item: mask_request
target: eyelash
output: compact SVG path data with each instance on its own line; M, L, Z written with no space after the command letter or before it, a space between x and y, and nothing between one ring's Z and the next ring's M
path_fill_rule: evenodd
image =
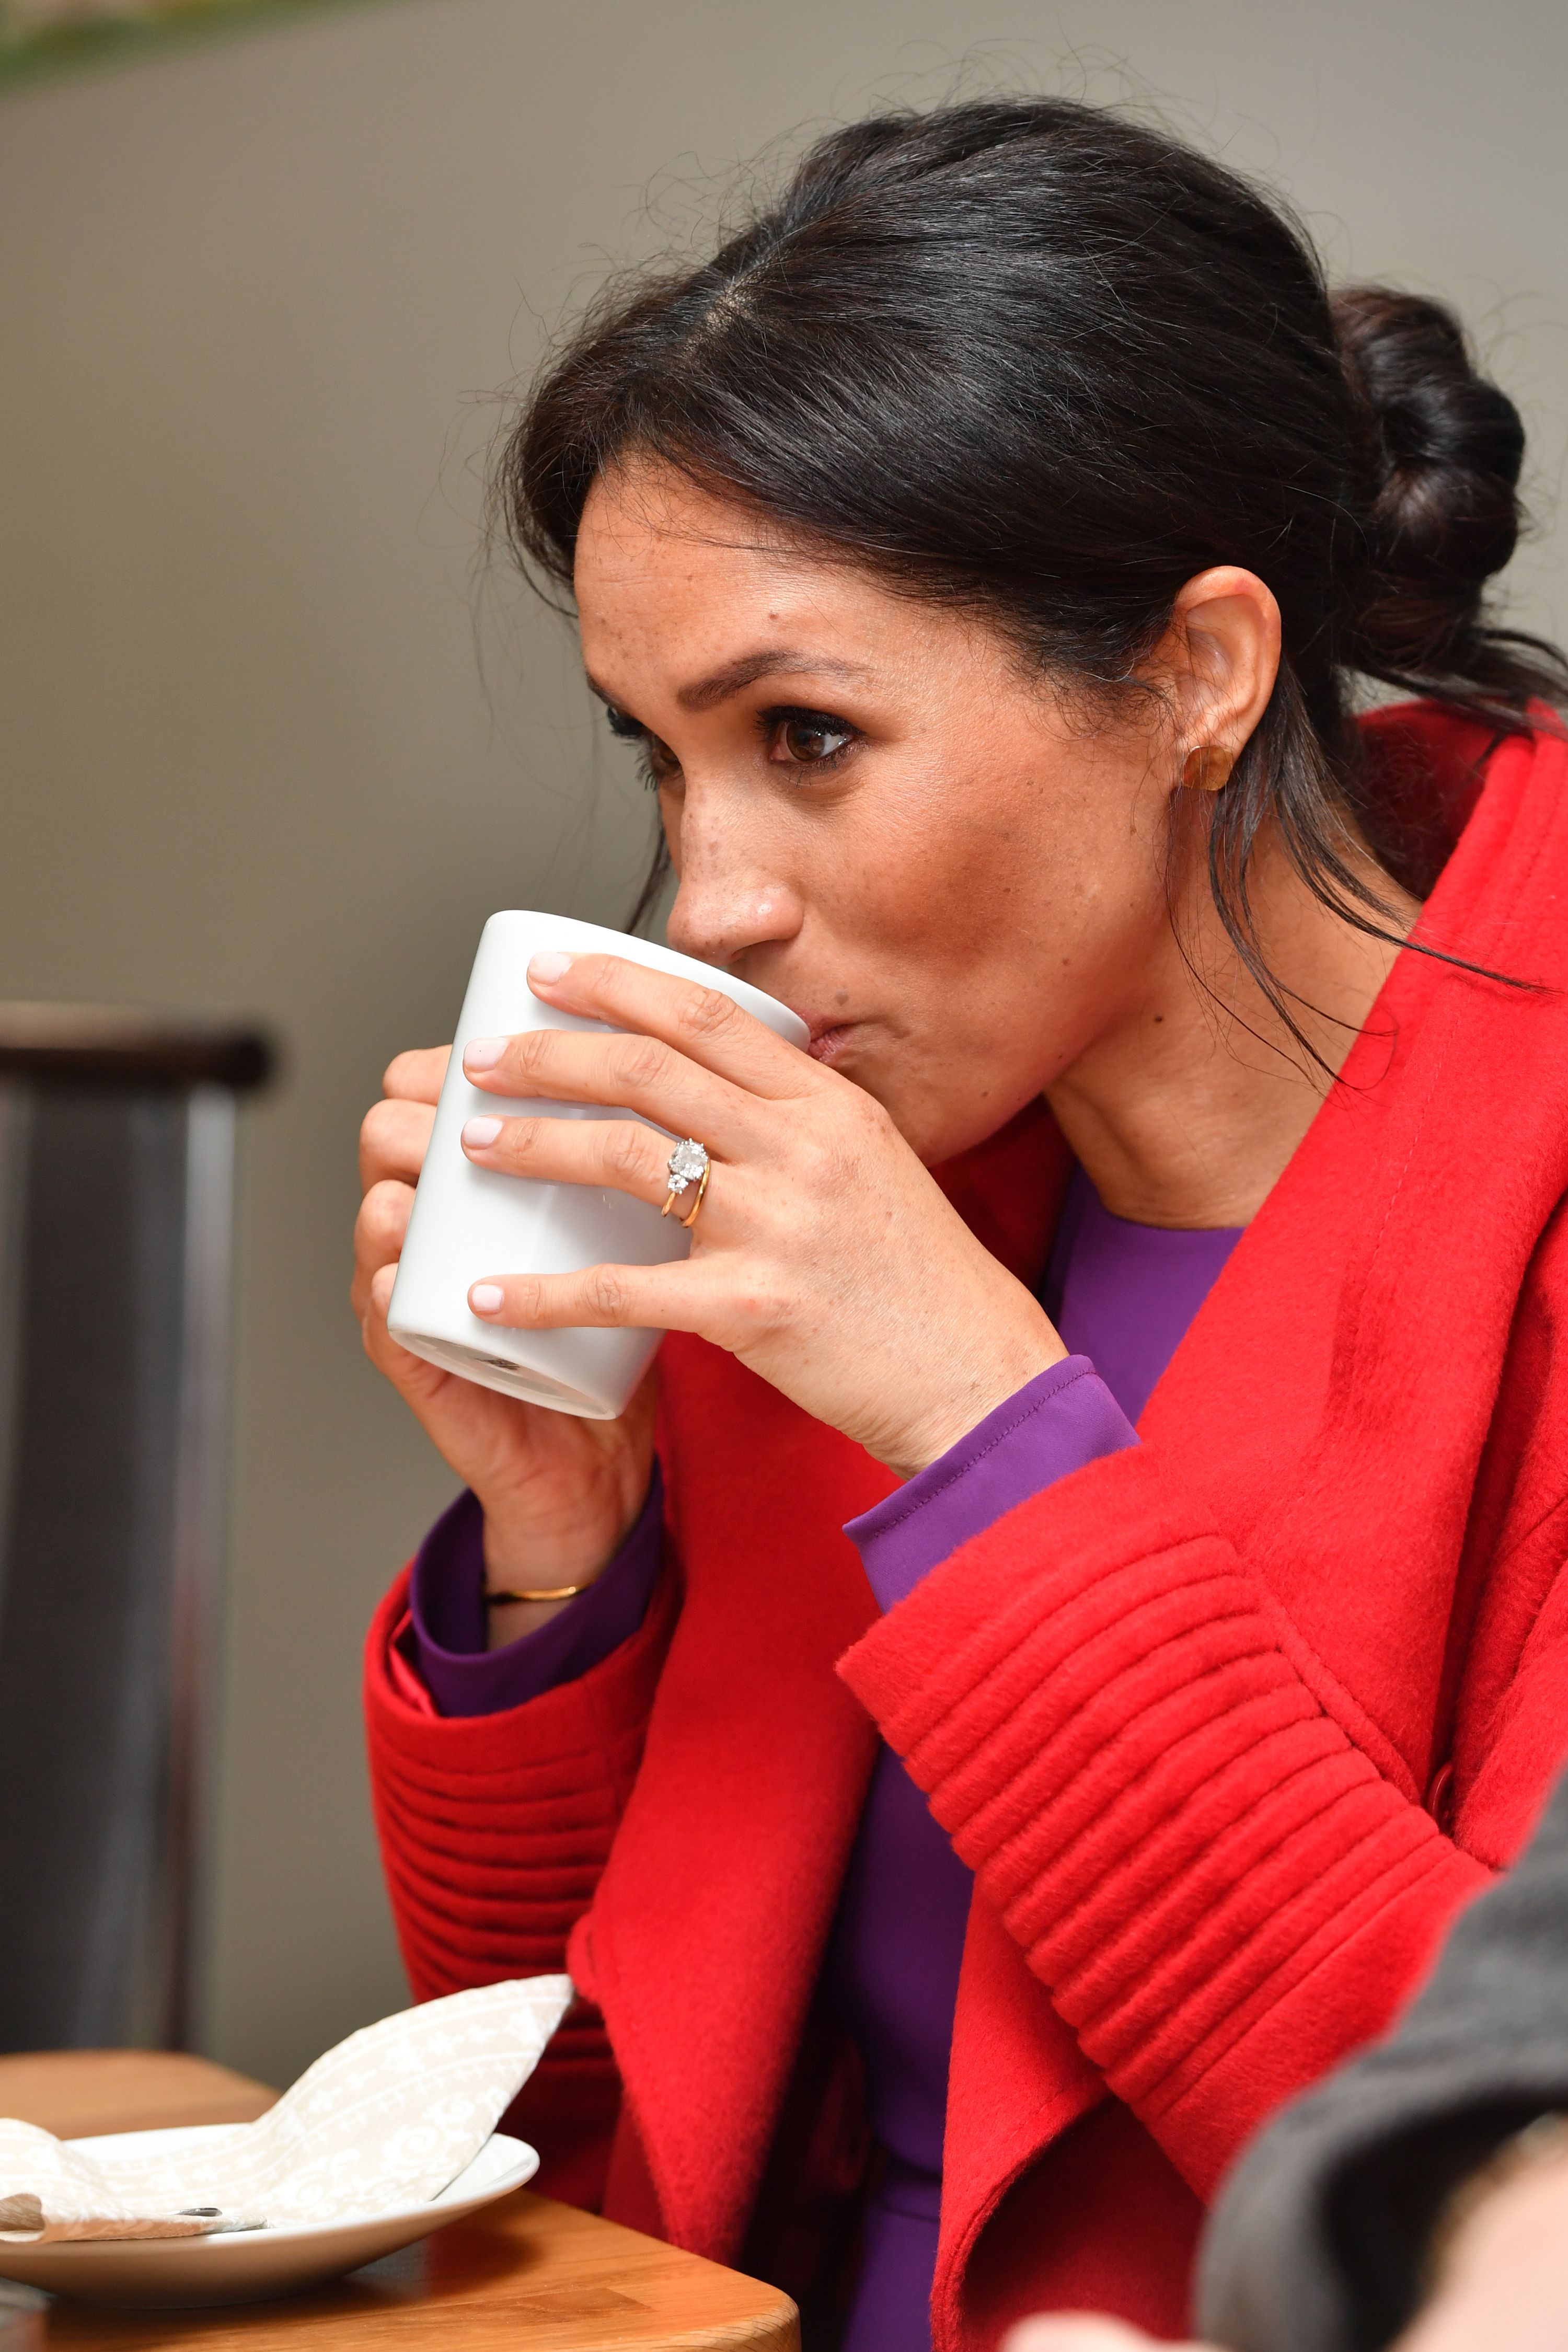
M843 738L834 750L810 761L779 761L818 775L837 769L862 739L860 730L830 713L804 706L778 705L757 713L757 729L764 745L770 749L782 728L796 723L815 727L824 734ZM658 790L663 780L657 765L654 747L665 748L647 728L614 705L605 705L606 722L616 738L640 745L642 779L648 789Z

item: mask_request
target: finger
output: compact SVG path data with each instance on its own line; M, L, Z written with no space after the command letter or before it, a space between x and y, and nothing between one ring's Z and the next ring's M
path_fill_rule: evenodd
M356 1274L367 1281L383 1265L395 1266L400 1259L415 1195L412 1185L388 1180L374 1187L363 1198L354 1226L353 1242Z
M362 1123L359 1146L360 1180L364 1190L389 1177L411 1182L416 1181L422 1168L435 1118L435 1109L423 1102L405 1099L384 1099L371 1108Z
M466 1156L476 1165L511 1175L614 1189L658 1206L669 1195L670 1138L634 1119L591 1121L549 1116L533 1118L475 1118L465 1124L461 1139ZM678 1196L676 1213L691 1202Z
M472 1040L464 1051L464 1072L476 1087L510 1099L538 1097L620 1108L642 1116L679 1136L689 1134L730 1158L743 1158L761 1139L770 1109L754 1096L706 1070L658 1039L642 1035L574 1033L542 1028L510 1037Z
M363 1291L359 1310L363 1349L368 1359L416 1410L429 1408L456 1377L397 1344L387 1328L387 1314L396 1274L395 1264L381 1266L363 1286L356 1281L355 1291Z
M470 1310L481 1320L509 1328L611 1328L699 1329L707 1303L705 1292L693 1283L693 1268L683 1261L650 1267L603 1265L558 1275L500 1275L475 1282L468 1295Z
M450 1045L435 1048L408 1050L395 1056L384 1074L383 1091L386 1096L434 1104L437 1099L450 1056Z
M545 1003L666 1042L683 1055L752 1093L778 1100L812 1089L823 1073L801 1049L788 1044L721 991L612 955L554 955L533 958L529 969L530 988Z

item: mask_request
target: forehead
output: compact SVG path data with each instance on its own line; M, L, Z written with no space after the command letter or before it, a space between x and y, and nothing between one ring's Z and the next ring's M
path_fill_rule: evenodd
M574 584L584 656L595 676L614 658L689 660L728 655L739 638L805 626L877 637L899 616L907 629L911 609L861 568L795 543L754 510L710 493L667 467L620 467L596 480L584 507L576 549Z
M760 563L811 563L807 551L775 524L741 502L707 489L669 466L634 460L613 467L596 477L584 504L574 558L577 590L612 586L626 572L703 572L713 565L743 568Z
M584 668L597 689L648 723L725 699L702 689L720 676L807 674L936 706L981 685L993 696L1039 695L1039 673L993 624L969 612L901 592L854 560L803 542L738 500L714 495L670 468L644 464L616 468L597 479L584 505L574 571Z

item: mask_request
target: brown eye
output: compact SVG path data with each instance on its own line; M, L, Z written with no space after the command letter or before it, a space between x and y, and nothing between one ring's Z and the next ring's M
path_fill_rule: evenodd
M816 765L833 759L851 743L854 730L824 715L806 712L783 714L776 719L773 755L783 762L801 766Z

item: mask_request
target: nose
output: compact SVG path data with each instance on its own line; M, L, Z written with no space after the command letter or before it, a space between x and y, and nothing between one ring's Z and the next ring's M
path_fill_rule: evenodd
M799 932L805 909L799 887L777 870L753 814L725 808L689 786L673 849L679 884L668 923L668 942L679 950L727 970L739 970L758 949L784 944Z

